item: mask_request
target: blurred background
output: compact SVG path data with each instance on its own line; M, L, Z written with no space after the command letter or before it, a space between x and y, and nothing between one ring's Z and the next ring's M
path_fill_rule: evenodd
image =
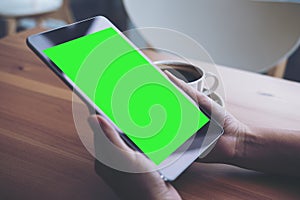
M122 0L68 0L65 6L69 9L70 13L67 17L63 16L66 11L62 9L63 15L56 15L55 19L50 15L48 15L38 24L34 14L28 14L23 12L21 18L18 14L15 27L17 32L38 26L42 26L46 28L56 28L69 22L69 18L71 15L72 21L78 21L98 15L102 15L108 18L122 31L135 27L136 23L142 24L139 16L135 16L129 15L131 19L138 18L132 21L129 18L124 5L127 1L127 11L130 5L129 0L123 2ZM300 48L296 47L292 53L287 59L283 58L284 68L283 74L278 77L300 82ZM10 6L14 3L19 3L25 0L1 0L0 5L0 38L4 37L9 33L7 24L14 14L14 9ZM295 30L299 30L300 18L294 19L298 24L290 24L295 27ZM198 22L197 16L192 15L188 18L194 23ZM158 12L153 12L153 20L156 17L160 17ZM215 7L221 6L220 2ZM152 11L149 9L150 17ZM268 72L258 72L261 73L270 73ZM145 13L145 18L147 17L147 13ZM35 1L33 0L27 0L28 1ZM21 12L24 11L23 7ZM217 63L218 64L225 64L223 63ZM55 0L51 1L55 3ZM134 9L130 9L134 12ZM299 15L295 15L297 18Z

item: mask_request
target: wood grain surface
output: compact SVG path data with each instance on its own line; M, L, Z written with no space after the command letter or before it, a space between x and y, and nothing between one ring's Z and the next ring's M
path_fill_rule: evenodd
M7 37L0 41L0 150L0 199L101 199L118 199L111 189L96 174L94 168L94 159L86 150L82 144L76 132L72 114L71 91L26 47L25 39L28 35L42 31L37 29ZM300 84L241 71L220 67L219 71L222 78L225 90L227 108L245 123L266 126L277 126L283 128L299 128L300 124L299 109ZM272 176L221 164L203 164L195 163L179 178L175 185L184 199L300 199L300 181L292 178Z

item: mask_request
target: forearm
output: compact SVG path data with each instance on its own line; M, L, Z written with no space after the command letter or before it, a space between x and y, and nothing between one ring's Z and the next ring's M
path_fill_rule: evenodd
M264 172L268 173L285 174L296 176L300 176L300 131L282 130L265 129L257 128L251 128L242 138L238 138L236 147L235 154L231 161L231 164L239 166L245 168Z

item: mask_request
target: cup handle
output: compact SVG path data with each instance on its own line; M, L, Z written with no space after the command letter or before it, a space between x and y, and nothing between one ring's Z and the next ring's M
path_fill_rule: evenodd
M214 80L213 85L205 91L204 92L205 95L209 95L215 91L218 87L219 85L219 81L216 75L210 72L206 72L205 79L206 80L208 78L213 78Z

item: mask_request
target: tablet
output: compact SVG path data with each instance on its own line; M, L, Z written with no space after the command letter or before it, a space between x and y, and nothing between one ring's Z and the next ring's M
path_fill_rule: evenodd
M69 86L88 106L96 110L96 113L101 115L108 119L116 129L127 144L132 148L142 153L154 164L164 180L173 181L196 159L222 135L223 129L203 108L199 108L192 99L173 83L132 43L106 18L99 16L53 30L34 35L27 38L27 44L65 84Z

